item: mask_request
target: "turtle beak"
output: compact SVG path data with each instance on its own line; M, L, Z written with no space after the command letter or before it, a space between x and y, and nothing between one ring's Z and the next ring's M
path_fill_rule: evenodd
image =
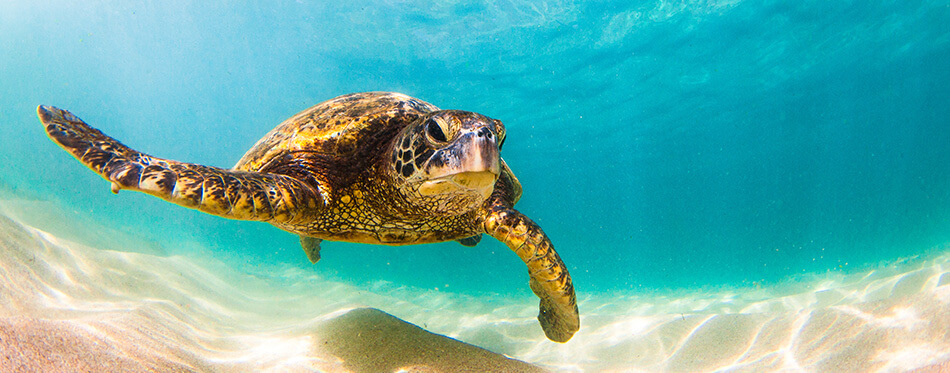
M463 148L462 153L466 155L462 159L460 167L464 172L473 173L487 173L493 175L496 179L500 171L499 157L499 151L495 139L490 130L486 127L482 127L477 130L463 134L458 143L459 146Z
M431 178L420 186L419 192L424 195L432 195L450 192L460 189L478 193L483 198L487 198L491 193L500 172L500 154L492 131L486 127L481 127L460 134L455 143L438 151L430 164L431 168L429 171Z

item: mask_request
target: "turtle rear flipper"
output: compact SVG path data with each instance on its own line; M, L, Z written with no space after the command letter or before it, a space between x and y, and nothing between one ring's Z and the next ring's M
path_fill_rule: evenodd
M479 234L472 236L456 240L458 242L462 245L468 247L473 247L477 245L480 241L483 235Z
M540 308L538 319L546 336L551 340L557 342L567 342L580 327L579 314L576 302L576 298L571 278L565 265L554 249L553 244L539 226L521 213L496 201L484 221L485 232L504 243L520 257L527 265L530 278L529 286L540 299Z
M311 237L301 235L300 238L301 245L305 253L312 264L316 264L321 258L320 253L320 245L323 239Z
M67 111L53 107L40 105L37 109L39 118L43 123L50 138L87 166L112 183L112 190L115 194L122 189L141 191L180 205L231 219L254 220L281 223L305 219L324 205L324 200L316 187L294 178L284 175L230 170L156 158L129 148L85 123Z

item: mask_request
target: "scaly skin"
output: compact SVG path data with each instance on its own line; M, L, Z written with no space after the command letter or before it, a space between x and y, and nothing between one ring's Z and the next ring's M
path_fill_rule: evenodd
M232 219L287 223L309 219L312 212L324 204L323 199L311 187L296 179L283 175L227 170L219 168L160 159L131 149L91 127L67 111L47 106L38 106L38 115L45 126L49 136L81 162L112 183L112 192L117 193L121 188L144 192L176 204Z
M530 277L529 284L532 290L540 300L540 308L538 319L546 335L550 340L563 343L568 341L580 327L579 313L573 284L569 273L550 240L540 227L530 219L511 207L510 197L503 192L508 188L497 188L491 199L486 204L484 222L485 233L504 243L526 263ZM498 184L505 184L508 180L503 177Z

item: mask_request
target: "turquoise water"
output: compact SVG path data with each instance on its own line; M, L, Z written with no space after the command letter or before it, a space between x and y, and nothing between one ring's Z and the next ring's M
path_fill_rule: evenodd
M13 0L0 5L0 184L13 196L54 201L68 211L150 240L175 255L200 250L253 273L284 263L357 284L383 282L465 293L494 293L530 297L522 263L503 246L489 239L472 249L454 243L397 247L325 243L321 263L312 268L299 248L297 238L264 224L222 220L134 193L110 194L108 185L47 139L34 113L37 104L62 106L133 148L170 159L228 167L275 124L313 104L349 92L384 90L406 93L444 108L476 111L505 121L509 135L502 155L521 180L526 194L517 207L544 227L572 272L578 294L648 292L777 282L800 275L849 270L938 250L950 242L950 6L940 1L866 2L829 1L575 2L337 2L279 1L237 6L226 2L174 1L147 3L104 1L82 6L65 1L32 2Z

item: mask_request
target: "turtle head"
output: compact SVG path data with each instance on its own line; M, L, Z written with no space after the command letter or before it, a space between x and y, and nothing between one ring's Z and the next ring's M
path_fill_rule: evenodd
M391 169L405 194L415 203L428 205L431 212L456 212L467 211L478 206L491 194L501 169L499 151L505 137L505 130L501 122L476 113L453 110L443 110L427 114L406 128L395 141L391 156Z

